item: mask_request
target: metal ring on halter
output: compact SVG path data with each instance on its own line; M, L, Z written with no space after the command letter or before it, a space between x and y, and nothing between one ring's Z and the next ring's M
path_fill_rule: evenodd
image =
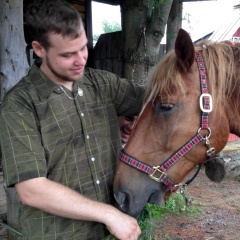
M201 138L203 138L203 140L206 140L210 138L211 134L211 130L208 126L207 128L209 132L209 135ZM198 134L200 134L200 130L202 130L201 126L198 131Z

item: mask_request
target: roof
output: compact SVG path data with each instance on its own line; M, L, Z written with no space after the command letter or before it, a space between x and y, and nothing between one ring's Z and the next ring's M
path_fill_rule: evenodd
M213 33L213 32L210 33L198 39L193 43L196 44L197 44L202 41L205 40L209 39Z
M221 41L228 40L233 41L233 37L234 35L238 30L240 26L240 18L239 14L236 16L234 16L228 19L226 19L222 25L215 31L214 32L209 39L215 41Z
M120 5L120 0L95 0L93 1L98 2L112 5Z

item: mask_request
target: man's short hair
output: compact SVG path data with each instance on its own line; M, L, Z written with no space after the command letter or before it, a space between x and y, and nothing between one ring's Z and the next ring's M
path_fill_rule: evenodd
M53 33L60 34L65 37L66 36L70 37L74 39L78 37L81 34L80 29L82 23L82 19L80 14L71 4L64 0L38 0L33 3L29 8L25 15L25 20L27 25L27 29L31 37L31 41L38 41L47 51L50 46L50 43L48 38L48 34Z

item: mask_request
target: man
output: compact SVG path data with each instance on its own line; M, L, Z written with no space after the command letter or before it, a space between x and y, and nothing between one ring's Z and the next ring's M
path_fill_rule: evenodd
M100 239L108 234L107 229L118 239L137 239L141 231L135 219L122 213L111 205L114 201L112 187L118 156L122 146L118 126L118 116L123 115L135 116L142 106L143 89L108 72L84 68L88 59L87 40L80 15L73 7L63 0L42 0L35 3L30 9L25 18L30 32L33 36L32 46L35 53L42 60L36 62L25 77L7 93L1 106L0 131L5 183L7 187L15 187L21 199L21 209L19 214L21 229L24 239L39 239L43 240L64 239Z
M127 142L129 138L132 133L134 127L137 119L137 116L121 116L117 119L119 120L119 124L121 136L121 139L123 147L124 147Z

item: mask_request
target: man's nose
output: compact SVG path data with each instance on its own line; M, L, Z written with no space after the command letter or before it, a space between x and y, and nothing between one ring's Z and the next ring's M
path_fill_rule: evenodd
M130 122L128 126L130 130L133 130L134 126L134 122Z
M75 59L75 64L78 65L85 65L86 63L86 57L84 53L80 52L78 52Z

